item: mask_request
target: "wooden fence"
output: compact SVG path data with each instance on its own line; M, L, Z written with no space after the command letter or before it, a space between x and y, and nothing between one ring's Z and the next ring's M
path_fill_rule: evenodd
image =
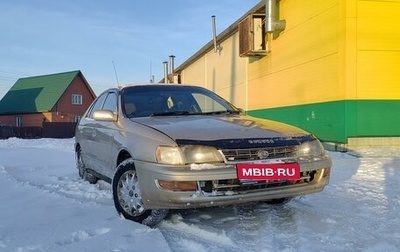
M38 138L71 138L75 136L76 123L69 123L54 122L52 123L48 122L44 122L42 127L24 127L4 126L0 126L0 139L6 139L12 137L29 139Z

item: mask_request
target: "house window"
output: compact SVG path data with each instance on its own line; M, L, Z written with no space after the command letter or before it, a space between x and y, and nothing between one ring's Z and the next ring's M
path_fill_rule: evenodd
M81 116L75 116L74 118L74 122L78 123L81 119L83 117Z
M72 104L77 105L82 105L82 95L76 94L72 94Z
M22 127L22 116L17 116L16 119L16 126L18 127Z

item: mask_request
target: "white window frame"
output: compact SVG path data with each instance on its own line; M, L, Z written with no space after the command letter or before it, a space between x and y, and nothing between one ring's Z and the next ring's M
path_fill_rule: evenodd
M80 119L81 121L82 116L74 116L74 122L79 123Z
M82 101L83 101L82 95L78 94L72 94L72 104L75 105L82 105Z

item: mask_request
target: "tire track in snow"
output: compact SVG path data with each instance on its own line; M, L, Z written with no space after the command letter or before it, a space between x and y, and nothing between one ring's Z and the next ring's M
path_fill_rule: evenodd
M109 233L111 229L109 228L98 228L100 229L88 230L81 230L74 232L68 237L62 240L63 241L56 242L56 244L64 246L64 245L68 245L74 243L79 242L93 238L99 236Z
M225 230L217 229L211 226L201 224L201 218L205 217L204 215L199 217L194 223L186 222L180 214L173 214L167 219L162 221L159 228L166 239L171 245L171 249L174 248L178 251L195 251L225 251L227 247L231 251L244 251L240 249L230 237L226 234Z
M84 180L79 178L76 171L76 175L50 175L58 167L54 166L43 167L13 166L0 166L0 171L5 174L10 179L14 180L22 186L28 186L50 193L55 193L61 196L81 202L90 202L107 205L112 205L112 198L111 187L106 182L100 181L95 184L91 184Z

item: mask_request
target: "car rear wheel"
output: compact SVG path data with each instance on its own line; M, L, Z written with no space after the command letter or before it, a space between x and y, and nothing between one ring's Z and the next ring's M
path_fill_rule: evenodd
M98 180L96 176L95 176L89 172L88 172L86 168L82 157L82 153L80 148L79 147L76 151L76 166L79 172L79 176L83 179L87 181L92 184L95 184L97 181Z
M137 174L135 168L133 159L129 158L121 163L118 167L112 182L113 196L115 207L118 213L123 215L124 218L147 225L153 228L167 215L168 211L167 209L161 209L149 210L144 208L143 204L141 191Z

